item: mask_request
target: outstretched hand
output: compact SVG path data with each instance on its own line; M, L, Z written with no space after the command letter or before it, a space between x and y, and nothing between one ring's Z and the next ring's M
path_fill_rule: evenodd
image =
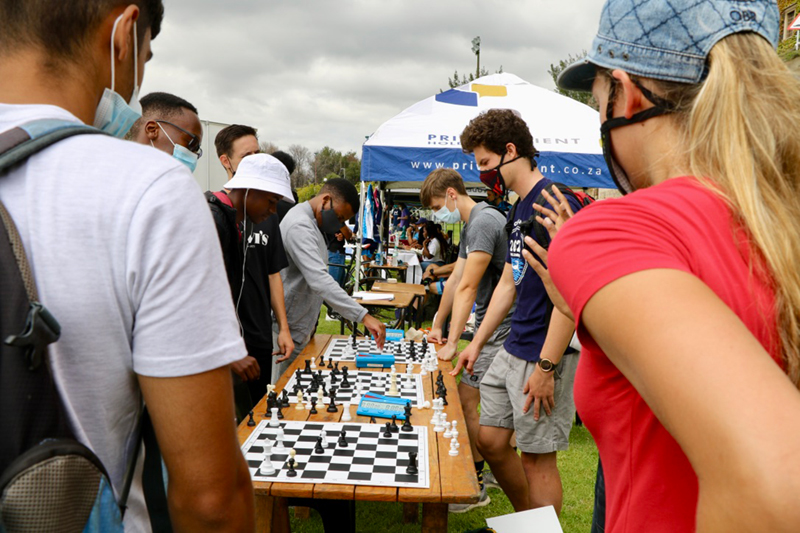
M526 235L524 243L538 255L542 262L538 261L526 248L522 252L527 262L533 269L541 279L550 299L559 311L574 321L574 317L567 303L554 284L547 267L548 252L532 238Z
M552 186L553 195L549 194L546 188L542 190L542 194L553 209L550 209L536 204L532 205L534 209L543 216L537 216L536 220L546 228L551 239L552 239L565 222L575 215L567 199L556 185Z

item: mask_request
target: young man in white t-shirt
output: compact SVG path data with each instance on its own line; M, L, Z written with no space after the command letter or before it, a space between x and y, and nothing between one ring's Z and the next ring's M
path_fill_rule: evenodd
M186 531L253 530L254 515L253 492L249 474L236 438L229 364L246 355L235 318L216 233L201 191L184 165L157 150L107 136L81 135L58 142L0 177L0 198L18 227L42 301L62 326L61 338L50 346L51 368L76 437L96 453L108 471L118 496L124 484L125 467L137 441L136 430L142 398L146 402L169 476L168 501L173 528ZM117 0L13 2L0 2L0 80L0 133L37 119L54 119L92 124L121 138L137 115L126 102L134 100L150 55L150 41L159 31L164 8L160 0L140 0L129 5ZM125 531L146 531L150 528L139 479L134 480L125 517ZM185 228L192 228L191 238L186 238Z

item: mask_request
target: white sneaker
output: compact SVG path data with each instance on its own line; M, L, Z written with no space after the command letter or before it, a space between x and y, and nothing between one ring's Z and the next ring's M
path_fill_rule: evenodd
M478 502L470 504L449 504L448 509L449 513L465 513L475 508L482 507L487 505L492 502L486 491L485 484L480 493L480 498Z
M484 471L483 476L484 486L488 488L494 488L501 489L501 488L493 473L490 471Z

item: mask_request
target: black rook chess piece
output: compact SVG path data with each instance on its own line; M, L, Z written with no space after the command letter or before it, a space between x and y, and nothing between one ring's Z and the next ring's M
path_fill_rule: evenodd
M311 408L309 412L311 414L318 414L318 411L316 410L317 398L313 397L311 399Z
M417 452L410 451L412 452L408 452L409 457L408 461L408 465L406 471L407 474L412 475L418 475L417 460Z

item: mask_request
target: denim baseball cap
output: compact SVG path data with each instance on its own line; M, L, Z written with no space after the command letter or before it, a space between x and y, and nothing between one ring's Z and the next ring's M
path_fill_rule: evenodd
M719 40L733 33L750 31L759 34L776 47L779 33L779 14L776 0L607 0L603 8L598 31L587 57L570 65L558 76L557 85L565 90L590 91L595 77L596 66L621 70L637 76L684 83L699 83L706 74L706 59L711 49Z

